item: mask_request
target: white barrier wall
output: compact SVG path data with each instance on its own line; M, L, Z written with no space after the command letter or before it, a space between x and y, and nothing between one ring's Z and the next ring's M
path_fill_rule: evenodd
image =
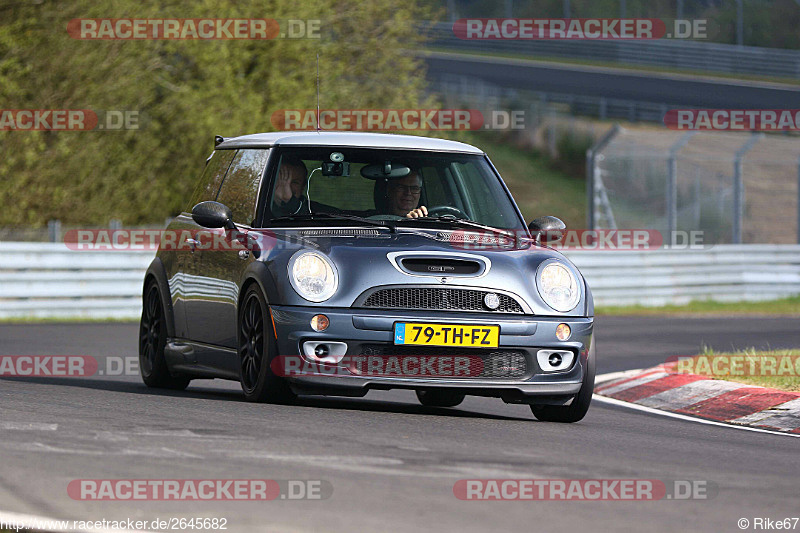
M800 294L800 245L718 245L705 250L601 251L572 251L566 253L586 277L593 294L596 305L601 306L640 304L650 306L670 304L684 304L692 300L741 301L771 300Z
M38 243L0 242L0 319L57 317L74 318L108 318L131 319L138 318L141 312L141 296L144 273L155 255L154 251L75 251L68 249L64 243Z
M597 306L637 304L647 305L682 304L694 299L725 301L767 300L800 294L800 245L720 245L706 250L602 251L569 251L565 254L579 267L589 282ZM155 254L151 251L116 251L96 252L68 250L63 243L34 243L0 242L0 319L57 317L97 319L102 318L136 319L140 316L143 274Z

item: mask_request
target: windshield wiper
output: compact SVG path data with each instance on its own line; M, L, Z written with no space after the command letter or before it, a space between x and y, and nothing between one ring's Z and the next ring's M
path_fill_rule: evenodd
M337 219L359 221L373 226L382 227L388 227L392 232L396 231L395 225L390 223L390 221L381 221L371 220L360 216L341 213L308 213L304 214L288 215L270 219L270 222L298 220L315 220L322 219L333 220Z
M411 219L413 221L424 221L428 220L430 221L445 222L478 229L486 230L498 234L513 236L513 232L510 230L502 229L482 224L468 220L445 215L443 216L428 216Z

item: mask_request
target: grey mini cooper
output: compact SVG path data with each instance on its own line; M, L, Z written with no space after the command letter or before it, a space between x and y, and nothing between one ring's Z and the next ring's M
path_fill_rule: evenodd
M527 226L507 187L484 152L464 143L414 136L333 132L282 132L219 138L185 211L170 223L145 277L139 347L142 379L150 387L184 389L192 379L222 378L239 381L249 401L291 402L299 394L363 396L370 390L411 389L425 406L454 407L468 395L497 397L506 402L529 404L536 419L571 423L582 419L590 406L595 373L592 295L579 270L559 252L545 245L563 238L564 224L555 217L540 217Z

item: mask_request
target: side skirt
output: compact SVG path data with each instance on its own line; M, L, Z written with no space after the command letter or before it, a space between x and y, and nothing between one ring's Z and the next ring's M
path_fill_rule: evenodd
M165 358L171 372L185 375L189 377L212 379L216 378L239 381L238 356L236 350L228 348L178 339L168 339L164 352Z

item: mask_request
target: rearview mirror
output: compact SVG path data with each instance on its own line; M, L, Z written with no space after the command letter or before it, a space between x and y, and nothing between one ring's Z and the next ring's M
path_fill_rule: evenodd
M566 230L566 226L564 222L558 218L553 216L544 216L535 219L530 223L528 227L533 237L537 243L551 243L560 241L564 236Z
M376 180L379 179L395 179L407 176L411 173L411 169L407 166L403 165L392 165L390 161L387 161L383 164L374 164L365 166L361 170L361 175L365 178Z
M232 220L232 213L231 209L223 204L213 201L204 201L194 206L192 210L192 217L195 222L201 226L208 228L223 228L232 230L236 228Z

